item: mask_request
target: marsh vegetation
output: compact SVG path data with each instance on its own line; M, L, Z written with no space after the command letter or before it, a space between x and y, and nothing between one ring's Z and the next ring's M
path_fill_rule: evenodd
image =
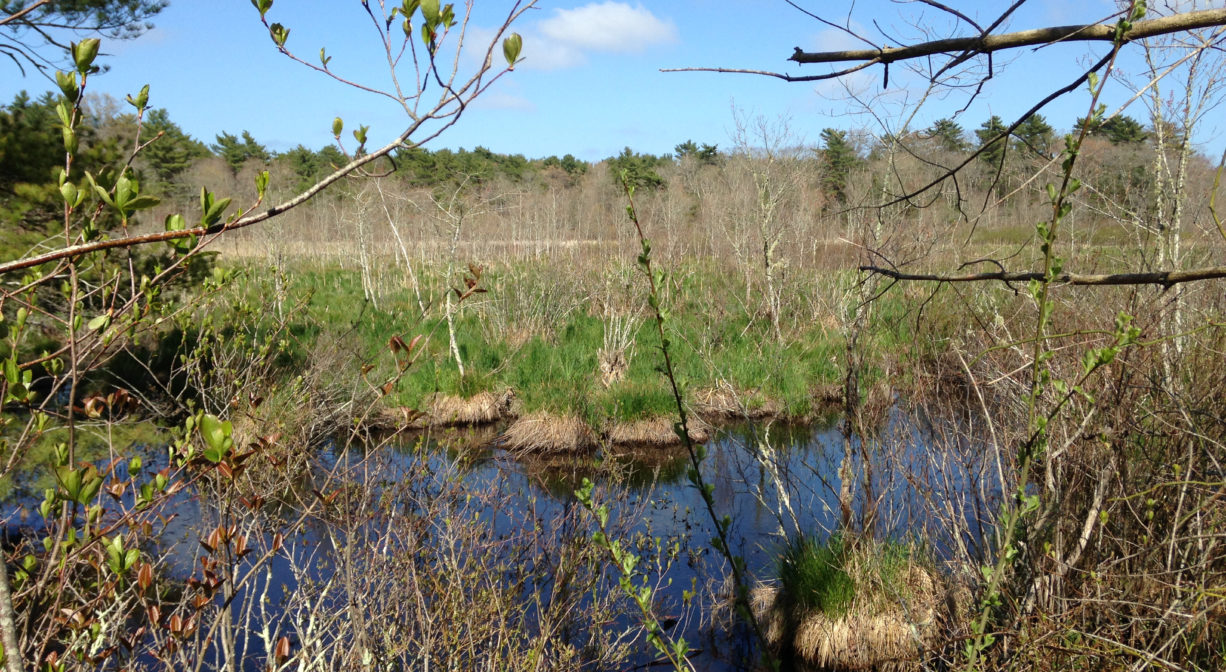
M55 92L0 108L0 254L0 452L4 526L0 621L5 669L622 669L660 664L682 669L1082 669L1215 669L1226 663L1226 533L1223 227L1216 202L1223 170L1189 142L1220 87L1220 25L1180 47L1198 57L1185 86L1159 90L1170 44L1144 43L1155 80L1140 91L1146 122L1103 111L1099 75L1085 75L1087 115L1073 120L989 118L968 133L955 118L889 132L826 130L812 143L780 121L737 115L726 147L683 140L665 157L626 150L601 162L426 149L409 140L429 122L445 124L515 64L521 44L509 28L527 6L515 3L488 48L502 47L506 68L486 64L466 83L453 74L442 100L388 147L367 150L364 127L336 148L270 153L248 134L222 134L211 148L189 137L138 93L130 106L83 94L99 44L77 42ZM424 25L430 63L456 23L454 7L409 2L396 13ZM1131 30L1149 30L1134 2L1106 38L1113 59ZM414 111L430 79L398 99ZM268 25L275 47L288 53L284 27Z

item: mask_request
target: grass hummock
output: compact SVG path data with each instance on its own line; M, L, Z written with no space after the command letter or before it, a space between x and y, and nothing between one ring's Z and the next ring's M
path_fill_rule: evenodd
M782 552L777 566L779 583L762 585L751 592L751 607L764 625L767 639L776 649L787 649L806 662L822 668L845 669L876 669L912 661L937 642L953 617L949 605L968 601L968 596L956 595L922 552L909 544L863 540L853 543L837 533L824 541L802 536L792 540Z

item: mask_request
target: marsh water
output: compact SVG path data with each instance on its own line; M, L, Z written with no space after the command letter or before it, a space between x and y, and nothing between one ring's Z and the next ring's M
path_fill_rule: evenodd
M714 431L701 464L702 479L712 485L717 516L729 516L732 551L744 559L751 581L772 581L781 547L797 533L825 537L840 524L840 467L855 478L854 519L871 519L876 536L915 543L940 561L975 556L981 525L996 507L999 489L991 486L984 459L973 446L936 445L933 424L895 409L869 443L845 435L837 419L805 426L740 422ZM729 595L727 562L711 547L716 528L688 474L691 459L684 448L611 449L596 456L544 460L510 455L497 444L497 430L454 430L430 437L403 437L386 453L382 478L396 478L387 469L427 468L450 473L470 491L499 494L500 507L487 513L498 534L514 534L516 525L539 525L539 521L579 515L575 492L587 478L596 483L595 499L610 506L610 529L643 550L643 568L655 586L656 615L671 625L671 637L683 637L696 653L691 660L698 670L748 669L755 658L744 627L718 616ZM165 531L165 542L172 548L169 565L187 575L199 556L196 532L202 517L199 500L188 496L176 508L177 518ZM274 563L266 597L276 605L302 576ZM306 528L307 553L336 552L321 531ZM334 464L361 459L361 449L331 447L327 460ZM649 665L655 658L642 640L634 664ZM633 632L636 622L623 616L612 626ZM326 575L332 563L316 561L313 572Z

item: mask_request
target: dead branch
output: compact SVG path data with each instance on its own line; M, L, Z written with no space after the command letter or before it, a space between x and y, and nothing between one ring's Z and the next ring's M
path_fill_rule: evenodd
M816 75L799 75L751 69L701 67L665 68L660 72L707 72L764 75L790 82L803 82L835 79L872 66L910 60L943 53L958 54L957 60L961 62L976 54L990 55L998 51L1030 46L1043 46L1060 42L1114 42L1117 26L1113 24L1085 24L1067 26L1047 27L1001 34L991 34L935 40L906 46L819 52L806 52L797 46L790 60L800 64L825 63L857 63L844 69ZM1226 8L1194 11L1134 23L1121 40L1121 44L1141 39L1217 26L1226 26Z
M1095 41L1112 42L1116 37L1116 26L1109 24L1087 24L1041 28L994 35L942 39L901 47L820 52L806 52L798 48L789 59L800 64L863 61L885 64L942 53L967 51L986 54L1009 49L1074 41ZM1188 12L1134 23L1123 37L1124 42L1226 24L1226 8Z
M1050 279L1054 284L1102 286L1137 285L1159 285L1167 287L1183 283L1226 278L1226 265L1199 269L1110 274L1086 274L1064 273ZM1039 271L974 273L958 275L907 273L892 269L869 265L859 267L859 271L868 272L903 281L931 281L947 283L998 281L1007 283L1035 281L1042 281L1045 275Z

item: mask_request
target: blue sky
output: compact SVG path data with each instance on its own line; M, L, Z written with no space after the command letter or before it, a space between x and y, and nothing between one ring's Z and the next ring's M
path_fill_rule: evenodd
M772 78L737 74L661 73L660 68L698 66L761 69L798 74L821 73L823 66L799 66L786 60L796 45L808 50L854 47L851 39L778 0L733 3L710 0L661 0L645 2L543 0L512 28L524 35L523 63L494 86L454 127L428 147L482 147L534 157L568 154L595 161L627 147L662 154L687 139L728 147L734 126L734 107L744 118L786 119L796 142L816 143L823 127L864 128L876 133L911 111L922 90L919 80L897 66L891 70L890 90L882 91L881 67L849 77L845 83L788 83ZM91 80L90 90L121 98L149 83L151 106L164 107L187 132L208 143L219 133L247 130L273 150L286 150L300 143L315 148L331 142L331 119L340 115L349 129L367 123L374 143L388 139L404 127L403 114L379 97L349 88L279 55L249 0L174 0L155 20L156 28L133 42L103 42L104 61L112 70ZM288 46L312 62L326 45L333 70L375 87L386 88L390 79L368 19L353 0L276 0L268 18L291 28ZM993 113L1011 121L1043 94L1070 81L1078 66L1105 52L1106 45L1078 44L1012 52L996 59L994 76L958 120L969 131ZM941 38L949 34L949 21L917 5L876 0L858 0L849 21L880 41L873 21L901 40L921 35L912 24L927 22ZM1108 19L1116 5L1108 0L1032 0L1007 24L1010 30ZM1088 95L1081 89L1042 111L1053 126L1064 131L1087 109ZM954 91L925 103L911 125L920 128L968 104L967 91ZM475 47L509 2L479 2L466 40ZM22 79L13 67L0 65L0 100L8 101L19 88L37 92L50 87L36 76ZM853 2L798 2L832 20L845 21ZM1196 139L1208 151L1220 151L1223 139L1211 113ZM1005 2L954 2L974 18L991 20ZM1112 83L1105 99L1115 107L1128 97L1126 86ZM1141 62L1130 56L1121 65L1139 78ZM1148 116L1139 103L1127 112L1144 121ZM848 87L869 105L847 99ZM470 67L474 57L464 56L461 63Z

